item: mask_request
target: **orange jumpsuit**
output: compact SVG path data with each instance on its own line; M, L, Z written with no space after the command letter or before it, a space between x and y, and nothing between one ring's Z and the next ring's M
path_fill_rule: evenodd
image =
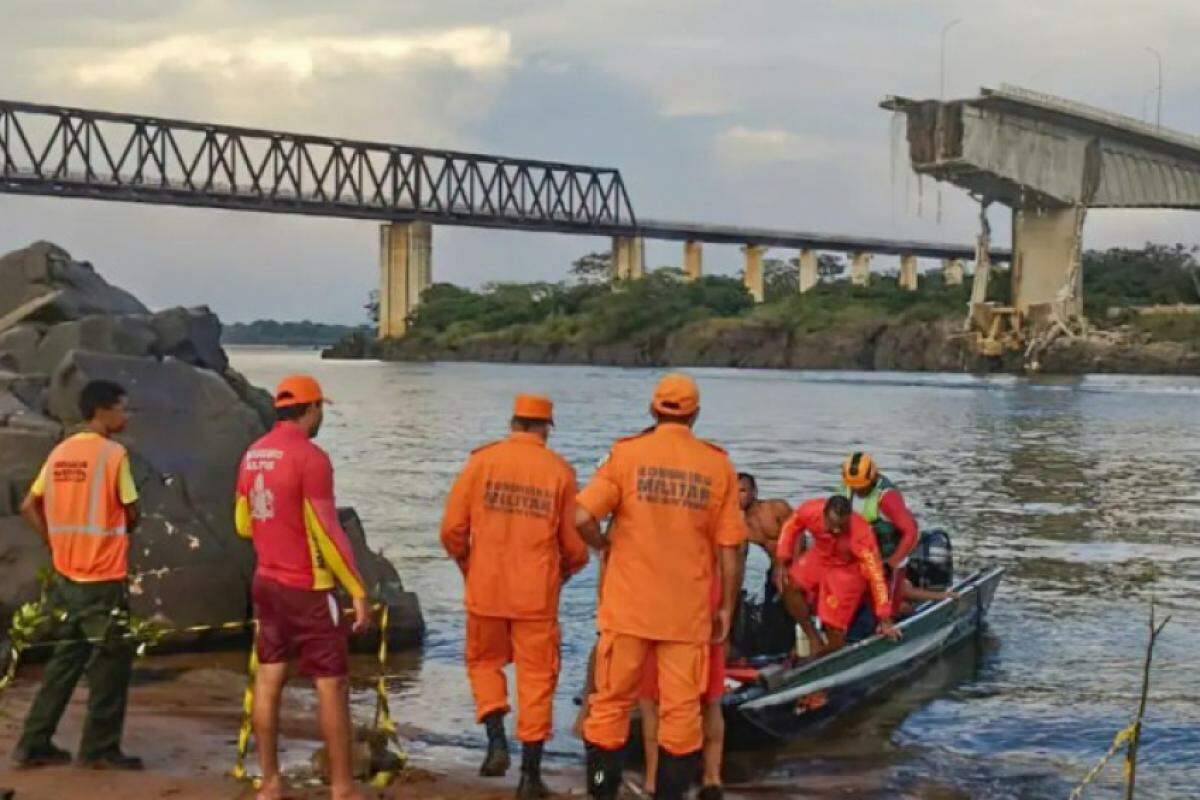
M577 501L596 520L614 514L598 613L601 636L596 651L595 684L584 729L585 741L608 751L622 747L628 737L630 713L642 684L643 664L652 652L656 657L660 698L660 745L669 753L683 757L702 747L701 697L706 688L713 614L710 596L717 547L738 547L748 535L738 501L738 484L734 467L722 449L695 437L687 425L664 423L640 435L619 440Z
M884 575L877 539L870 524L858 513L852 513L847 534L835 536L826 531L824 519L825 499L812 499L801 504L783 526L776 552L778 559L788 565L790 582L805 593L807 601L824 625L844 631L848 630L865 596L870 593L877 619L886 619L892 616L890 597ZM798 540L806 531L813 535L813 546L799 559L793 561Z
M509 711L505 666L515 661L518 705L517 737L525 743L548 740L552 727L552 700L559 673L558 601L562 582L586 565L589 553L574 523L576 482L573 469L534 433L515 432L506 439L474 450L449 494L441 527L441 540L447 552L457 561L465 576L465 604L467 612L466 662L479 722L495 711Z

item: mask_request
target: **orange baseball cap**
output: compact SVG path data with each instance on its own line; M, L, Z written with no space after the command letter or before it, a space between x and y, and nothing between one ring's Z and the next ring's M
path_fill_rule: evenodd
M553 424L553 403L548 397L540 395L518 394L514 400L513 416L534 420L543 420Z
M652 400L652 409L660 413L673 416L688 416L698 410L700 397L698 388L693 379L683 373L672 373L663 377L656 386Z
M300 374L296 374L288 376L281 380L276 389L274 397L274 406L278 408L317 402L333 402L328 398L324 396L320 385L316 379L308 375Z

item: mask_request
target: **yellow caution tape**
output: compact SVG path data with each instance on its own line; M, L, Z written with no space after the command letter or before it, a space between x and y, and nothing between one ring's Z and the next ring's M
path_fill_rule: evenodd
M1068 800L1079 800L1083 795L1084 790L1102 771L1107 764L1116 754L1121 747L1126 746L1133 737L1139 725L1135 722L1117 732L1109 749L1096 765L1087 773L1080 784L1069 795ZM1130 769L1130 765L1127 758L1125 770L1127 780Z
M398 732L390 713L386 688L386 665L388 652L387 633L389 618L389 607L381 603L380 632L380 641L378 657L380 667L376 682L376 703L373 725L374 731L383 735L384 741L390 741L399 746ZM260 779L250 777L245 768L245 763L252 731L252 715L255 677L258 665L256 647L252 645L248 665L247 682L243 697L243 714L238 736L235 764L231 772L232 776L239 780L252 780L256 788L260 788ZM396 779L397 770L380 770L369 777L371 787L386 788ZM402 749L397 755L402 769L407 761L407 756Z
M254 697L254 688L258 664L256 643L257 639L257 626L248 661L246 686L243 694L242 709L242 719L237 740L237 747L235 763L231 773L234 778L240 780L249 780L245 767L245 762L249 747L249 742L252 731L252 713ZM259 779L253 779L254 787L259 789Z
M153 622L131 616L124 609L113 609L113 618L127 630L119 636L80 637L72 639L42 640L39 636L53 617L61 622L66 620L66 612L56 611L44 612L41 601L26 604L15 613L9 633L10 655L4 674L0 678L0 693L15 680L22 652L32 645L51 647L71 643L99 644L118 638L137 642L136 655L143 656L149 647L170 636L243 629L255 623L250 620L166 629ZM387 674L389 607L380 603L380 641L378 653L379 671L376 680L376 703L372 730L382 735L383 741L399 745L398 729L391 717L386 688ZM248 775L245 764L251 735L255 680L258 667L256 627L248 661L247 680L242 703L242 718L237 739L237 753L231 775L238 780L251 781L258 789L262 779ZM372 787L385 788L397 777L397 770L381 770L370 777ZM402 770L407 761L407 754L402 750L397 754Z

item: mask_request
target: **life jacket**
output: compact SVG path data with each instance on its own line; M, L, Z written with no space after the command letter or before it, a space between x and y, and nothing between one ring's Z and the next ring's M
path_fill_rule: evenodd
M871 524L876 534L882 558L887 559L895 550L899 543L899 536L894 526L880 515L880 503L883 496L887 491L898 488L885 476L880 474L869 494L862 498L862 506L858 513ZM840 493L853 503L856 496L849 487L843 484Z
M129 540L126 525L126 513L118 493L119 471L127 452L121 444L98 435L80 434L71 437L59 444L47 459L43 499L53 563L56 571L73 581L90 582L123 580L127 574Z

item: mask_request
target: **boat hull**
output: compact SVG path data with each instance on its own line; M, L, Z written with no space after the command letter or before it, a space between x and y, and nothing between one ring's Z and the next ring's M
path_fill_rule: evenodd
M958 597L927 604L899 624L904 638L894 643L876 635L812 662L789 669L765 670L757 682L726 694L723 701L727 747L742 748L785 741L803 733L811 733L904 678L974 635L981 628L1003 574L1002 567L976 572L954 585ZM823 695L824 704L814 709L810 698Z

